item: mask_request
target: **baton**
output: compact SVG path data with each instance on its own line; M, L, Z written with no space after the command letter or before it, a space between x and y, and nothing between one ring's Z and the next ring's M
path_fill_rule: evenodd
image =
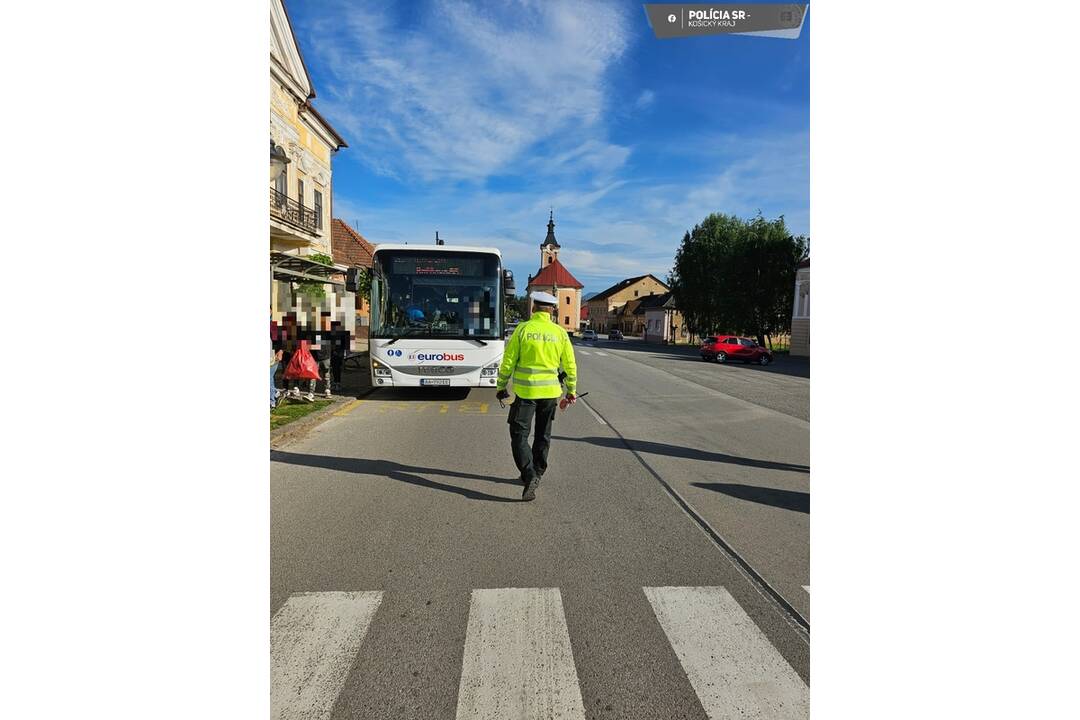
M564 398L559 403L560 410L564 410L570 405L570 401ZM586 392L575 396L575 400L582 398L590 393Z

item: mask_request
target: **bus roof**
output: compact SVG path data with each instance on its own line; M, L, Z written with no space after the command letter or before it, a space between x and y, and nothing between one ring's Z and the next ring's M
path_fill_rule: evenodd
M402 243L386 243L375 245L374 252L377 253L382 250L410 250L439 253L446 252L468 252L489 253L497 255L501 258L501 253L499 249L492 247L445 245L421 244L409 245Z

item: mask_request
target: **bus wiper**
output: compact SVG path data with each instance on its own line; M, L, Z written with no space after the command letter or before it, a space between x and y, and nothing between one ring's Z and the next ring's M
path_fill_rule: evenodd
M418 330L422 330L427 329L420 327L416 328L412 327L408 327L403 329L405 332L398 336L390 340L390 342L386 343L386 346L392 345L399 340L413 333L407 331Z
M482 340L475 338L467 338L465 339L471 340L478 343L482 346L486 346L489 344L488 343Z

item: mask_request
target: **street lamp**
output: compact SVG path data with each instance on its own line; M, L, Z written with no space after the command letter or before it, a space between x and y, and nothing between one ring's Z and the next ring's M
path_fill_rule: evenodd
M290 160L281 146L275 144L271 138L270 143L270 180L275 181L285 169Z

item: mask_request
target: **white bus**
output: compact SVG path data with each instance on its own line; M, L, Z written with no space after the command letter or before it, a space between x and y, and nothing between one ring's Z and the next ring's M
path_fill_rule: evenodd
M494 387L505 346L503 331L503 297L514 292L513 274L502 267L501 254L496 248L379 244L374 249L370 296L369 350L373 387L453 386L458 387Z

